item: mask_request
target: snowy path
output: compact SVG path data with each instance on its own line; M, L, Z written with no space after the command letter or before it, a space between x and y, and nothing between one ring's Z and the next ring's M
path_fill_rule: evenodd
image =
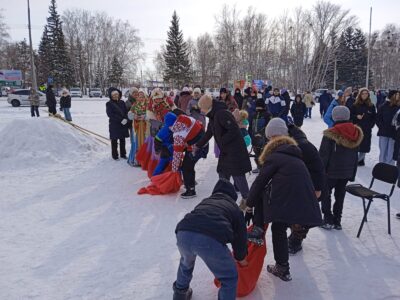
M216 160L212 157L198 164L198 198L184 201L175 195L156 197L136 195L136 191L148 182L145 172L129 167L124 161L114 162L109 157L109 148L104 146L93 156L71 157L69 163L62 160L50 165L38 159L37 166L28 161L26 169L10 169L7 160L0 156L0 299L172 299L171 285L175 278L179 257L175 242L174 230L177 222L203 198L209 195L217 177L215 170ZM312 230L304 244L304 250L298 255L290 258L293 281L286 283L270 276L264 269L256 289L251 295L245 298L250 300L267 299L287 300L292 299L400 299L400 221L394 218L394 213L400 211L399 197L400 191L396 190L392 204L392 237L386 233L386 207L384 202L378 201L372 204L369 220L364 229L360 239L355 238L362 215L361 200L346 196L342 231L327 232L317 228ZM76 123L107 136L107 119L104 112L105 101L73 102L72 117ZM193 299L216 299L217 290L212 285L212 276L203 263L198 259L192 284L194 291ZM1 99L0 104L0 131L15 119L30 121L28 108L12 108ZM372 153L367 156L367 167L359 169L357 182L368 183L372 166L378 157L377 139L374 137ZM318 117L306 121L304 128L310 139L318 146L324 126ZM269 231L266 263L274 262ZM38 139L42 145L31 146L47 148L44 140ZM5 146L1 140L0 150ZM248 180L254 180L254 174Z

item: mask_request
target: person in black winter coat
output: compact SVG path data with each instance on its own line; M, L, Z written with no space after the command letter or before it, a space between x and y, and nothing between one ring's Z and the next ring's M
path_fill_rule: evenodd
M281 93L281 97L284 99L286 106L285 105L285 110L283 114L284 116L288 116L289 114L291 102L291 99L288 91L284 89L283 89Z
M393 118L392 123L396 130L395 135L395 140L393 152L393 160L397 161L397 165L400 166L400 162L399 158L400 152L400 90L396 91L390 91L390 98L397 106L397 111ZM400 186L400 180L399 182L399 188Z
M72 121L71 112L70 114L71 102L71 97L68 92L69 91L65 89L62 91L62 95L60 99L60 110L64 112L65 119L68 121Z
M364 88L360 90L356 99L350 110L351 112L351 118L354 124L359 126L362 129L364 136L363 140L359 148L358 163L361 167L365 165L365 159L366 153L369 153L371 148L372 129L375 125L376 119L376 109L370 98L370 94L368 89Z
M199 148L203 148L209 141L213 137L220 150L220 155L218 160L217 171L220 177L228 179L233 176L235 184L238 188L243 198L242 203L247 199L249 189L245 174L251 171L251 164L248 152L243 138L238 125L235 120L233 115L228 110L224 102L213 100L210 95L203 95L200 99L198 104L201 110L209 119L206 133L200 141L195 144Z
M121 99L122 95L121 91L115 88L111 87L109 90L109 94L110 100L106 104L106 112L109 119L109 130L111 142L112 150L112 157L115 161L119 159L118 154L118 139L120 144L120 157L126 159L125 138L129 137L129 133L127 125L128 121L127 113L128 113L125 103Z
M397 156L395 154L396 127L393 124L393 120L399 108L399 104L396 98L394 92L391 96L386 102L379 107L376 119L376 123L378 127L379 146L380 152L379 158L379 162L381 162L389 164L393 164L393 160L397 160Z
M255 160L257 168L252 171L255 175L259 173L260 165L258 159L261 154L262 150L266 143L265 129L272 117L271 113L269 112L267 107L263 99L258 99L256 102L256 112L252 119L250 120L249 125L249 134L252 140L252 145L255 156Z
M322 95L319 97L319 101L321 118L323 118L329 107L333 99L332 95L326 91L324 91Z
M48 106L49 114L55 115L57 112L57 111L56 107L57 103L55 95L53 91L53 86L51 85L49 85L46 90L46 100L45 104Z
M221 287L218 293L218 299L236 299L236 293L238 276L236 265L234 259L242 266L246 266L247 262L245 259L247 255L247 233L243 214L235 202L238 197L233 186L230 182L224 179L220 179L215 186L211 196L205 199L199 204L179 222L176 228L177 245L181 254L181 258L176 280L173 285L174 293L173 299L191 299L192 291L190 284L195 264L196 256L199 256L206 264L215 277L221 281ZM226 244L232 244L233 252L233 257Z
M236 101L238 105L239 110L246 109L243 106L243 99L244 99L242 95L241 90L238 88L236 88L235 91L234 98Z
M261 226L265 223L272 223L271 227L274 256L276 264L268 266L266 270L285 281L291 280L289 269L289 264L288 241L286 231L289 226L293 224L300 224L309 228L321 225L322 221L314 188L310 175L302 159L302 153L296 142L291 138L287 136L287 127L283 120L276 118L271 120L266 129L266 135L270 140L264 149L260 157L260 161L262 165L260 172L251 187L247 204L248 206L264 212L264 220L254 220L255 231L259 231Z
M305 114L306 116L307 109L305 104L302 100L302 98L300 94L296 95L295 100L292 105L290 110L294 121L294 123L297 127L301 127L303 124Z
M325 188L325 184L326 182L324 165L323 164L317 148L308 140L304 132L299 128L294 125L288 125L288 130L289 136L293 138L297 142L298 146L302 151L302 158L310 174L313 184L316 196L319 201L321 198L322 192ZM300 224L293 224L291 227L291 234L289 237L289 253L294 254L302 249L302 242L307 236L309 228Z
M333 109L332 115L335 125L331 128L324 130L323 137L319 151L327 176L327 183L328 195L322 198L322 211L324 215L324 224L322 227L329 230L334 228L338 230L342 230L341 223L344 199L346 194L345 187L349 181L354 181L357 169L358 155L358 150L363 138L363 133L361 128L350 122L350 110L345 106L338 106ZM331 208L331 195L334 188L335 202L333 206L333 214Z

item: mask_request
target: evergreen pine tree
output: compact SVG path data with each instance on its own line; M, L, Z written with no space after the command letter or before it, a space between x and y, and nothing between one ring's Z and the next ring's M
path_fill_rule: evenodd
M99 87L103 88L102 81L102 73L100 67L100 61L98 61L96 68L95 76L95 80L94 85L96 88L101 88Z
M188 54L188 48L186 43L183 38L183 34L179 27L179 19L175 11L174 11L171 22L171 25L168 32L168 37L166 45L166 50L163 56L165 62L166 68L164 76L164 80L171 83L176 86L181 87L185 84L187 84L189 77L190 66Z
M109 82L110 84L118 87L120 85L122 78L123 68L118 59L115 54L114 56L111 65L111 67L109 75Z
M55 84L61 85L70 86L74 83L73 74L74 72L72 63L67 51L64 35L62 29L62 22L56 8L56 0L51 0L49 11L50 16L47 19L47 24L44 29L42 40L39 47L40 65L40 69L39 73L40 80L46 82L48 77L53 77Z
M339 87L354 86L359 87L363 87L365 84L367 65L367 46L365 37L360 29L354 29L349 26L343 33L340 38L338 52L338 60L337 64L338 78L337 82Z

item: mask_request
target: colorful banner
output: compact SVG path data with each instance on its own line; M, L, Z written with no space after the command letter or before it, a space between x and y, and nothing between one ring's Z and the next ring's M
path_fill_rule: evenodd
M245 86L246 81L244 80L235 80L234 83L234 89L238 89L237 88L241 90L243 90Z
M22 74L21 70L0 70L0 81L21 81L22 79Z

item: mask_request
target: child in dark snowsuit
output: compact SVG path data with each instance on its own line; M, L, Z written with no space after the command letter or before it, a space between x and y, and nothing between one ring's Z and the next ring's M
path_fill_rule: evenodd
M324 215L324 223L322 228L330 230L333 229L342 230L341 221L344 200L346 192L345 188L348 182L354 180L356 174L358 162L358 149L363 139L363 133L361 129L350 121L350 110L345 106L336 106L332 112L332 118L334 122L334 126L324 131L322 140L319 152L324 165L327 176L328 196L322 198L322 211ZM333 213L331 207L331 195L334 188L335 202L333 206Z

